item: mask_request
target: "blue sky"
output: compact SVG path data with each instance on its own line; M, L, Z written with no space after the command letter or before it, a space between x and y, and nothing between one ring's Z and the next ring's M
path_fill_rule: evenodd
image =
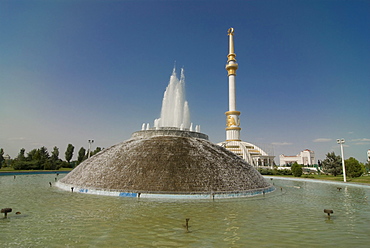
M228 109L228 82L225 68L228 45L227 28L235 28L235 51L239 68L237 72L237 110L241 112L242 140L257 144L273 144L275 155L295 155L306 148L316 152L316 159L324 159L327 152L341 153L336 138L345 138L345 158L352 156L362 162L366 161L366 153L370 146L370 1L313 0L197 1L174 1L52 0L0 0L0 146L10 157L15 157L23 146L27 151L45 146L51 151L54 146L59 147L62 159L68 143L74 144L76 154L80 147L88 147L87 139L95 139L93 146L107 147L128 139L132 133L141 129L142 123L152 123L160 114L162 97L175 63L178 70L185 68L187 98L193 123L201 126L201 131L209 135L211 141L216 143L225 140L225 113Z

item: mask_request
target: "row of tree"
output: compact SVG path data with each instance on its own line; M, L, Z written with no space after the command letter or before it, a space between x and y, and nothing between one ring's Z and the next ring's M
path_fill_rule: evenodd
M13 159L6 160L4 157L4 152L3 148L0 148L0 168L5 166L12 167L16 170L57 170L62 167L68 168L72 168L88 158L89 152L83 147L81 147L78 153L77 161L72 161L73 156L75 147L69 143L65 152L65 161L59 158L59 148L55 146L49 155L49 153L46 147L42 147L38 149L34 149L27 153L24 148L21 149L17 157ZM102 150L99 146L95 150L90 152L90 156L94 155Z
M34 149L26 154L24 148L21 149L18 155L15 159L5 160L3 148L0 148L0 168L4 166L10 166L17 170L31 170L29 169L38 170L57 170L62 167L68 168L72 168L88 158L89 152L83 147L80 148L76 161L71 161L73 157L75 147L71 144L68 144L65 154L65 161L59 158L59 149L55 146L50 155L46 147L42 147L38 149ZM321 162L319 162L319 169L324 173L335 176L343 174L341 157L333 152L326 154L326 158ZM353 157L345 160L346 174L349 177L358 177L370 170L370 163L368 162L365 164L361 163ZM292 165L290 173L298 177L302 175L302 165L295 164ZM99 146L93 151L91 151L90 156L94 155L102 150ZM268 171L259 171L263 174L274 174L274 172ZM286 174L286 170L281 172Z
M342 161L341 156L337 155L333 152L326 154L326 159L322 161L322 168L324 173L327 173L332 175L335 176L343 174L343 172ZM358 177L362 175L364 173L368 172L370 168L370 163L368 162L365 164L361 163L356 159L352 157L349 157L351 158L345 160L346 175L349 177Z

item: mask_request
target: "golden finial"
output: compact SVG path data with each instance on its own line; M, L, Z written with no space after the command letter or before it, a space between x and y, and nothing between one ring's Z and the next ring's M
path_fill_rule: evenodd
M227 55L228 59L226 67L227 72L228 70L228 75L236 75L236 70L238 69L238 65L236 62L236 58L235 60L236 55L234 51L234 42L233 38L234 34L234 28L230 28L228 29L229 41L229 54Z
M228 31L228 35L234 35L234 29L233 28L229 28Z

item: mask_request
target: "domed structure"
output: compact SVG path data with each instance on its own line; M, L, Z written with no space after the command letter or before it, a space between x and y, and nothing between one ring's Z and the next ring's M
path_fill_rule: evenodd
M235 197L247 196L271 191L275 189L250 165L238 156L224 148L209 142L206 135L196 132L167 129L160 130L149 130L135 132L130 139L104 150L83 162L58 182L58 186L69 190L73 187L78 192L138 197L197 198L226 197Z

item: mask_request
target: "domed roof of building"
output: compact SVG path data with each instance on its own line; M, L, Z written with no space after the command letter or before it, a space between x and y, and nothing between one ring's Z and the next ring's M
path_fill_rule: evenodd
M196 138L186 134L187 132L175 131L186 135L171 135L171 133L157 135L146 131L140 131L133 134L132 138L102 151L83 162L63 178L60 182L69 185L87 188L142 193L140 192L173 193L208 193L239 192L272 187L260 174L260 173L238 156L224 148L214 144L203 138Z

